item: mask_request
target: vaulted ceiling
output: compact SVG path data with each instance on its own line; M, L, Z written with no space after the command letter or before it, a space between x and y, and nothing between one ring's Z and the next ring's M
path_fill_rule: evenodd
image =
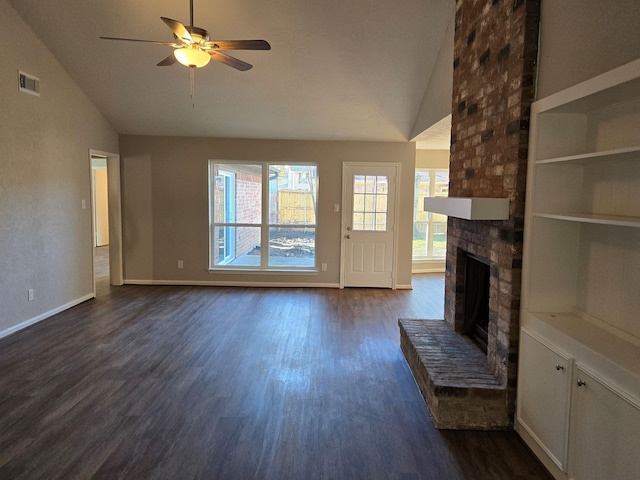
M162 15L189 24L189 0L10 0L11 4L47 46L86 94L121 134L206 136L252 138L402 141L409 139L453 11L453 2L442 0L397 0L389 3L376 0L238 0L223 2L219 0L194 0L194 25L206 29L214 40L245 39L266 39L273 50L227 52L255 66L250 71L241 72L215 61L195 72L195 108L190 100L189 69L178 64L158 68L157 63L171 53L171 48L160 45L100 40L99 36L108 36L173 41L170 29L159 19Z

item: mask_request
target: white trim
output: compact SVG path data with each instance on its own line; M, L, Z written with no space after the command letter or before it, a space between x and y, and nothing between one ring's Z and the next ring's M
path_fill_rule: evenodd
M95 298L95 294L92 293L74 300L56 308L32 318L24 321L5 330L0 332L0 339L8 336L16 332L50 317L84 302L91 299Z
M446 268L446 258L424 258L422 259L413 259L412 264L412 274L431 273L441 273L445 272Z
M289 269L279 269L271 267L262 269L251 266L247 267L238 266L232 269L218 266L214 268L209 268L208 271L211 274L226 274L224 275L233 274L245 273L254 274L271 274L302 275L317 276L319 272L316 268L312 267L305 269L308 267L301 267L295 270Z
M442 267L417 268L413 268L411 273L414 274L418 274L439 273L445 273L446 269L447 268L443 265Z
M196 281L174 280L153 280L125 279L124 283L128 285L139 285L178 286L217 286L232 287L236 286L241 287L266 287L289 288L340 288L339 283L306 283L284 282L264 282L222 281Z
M413 290L413 286L410 284L397 284L395 287L396 290Z

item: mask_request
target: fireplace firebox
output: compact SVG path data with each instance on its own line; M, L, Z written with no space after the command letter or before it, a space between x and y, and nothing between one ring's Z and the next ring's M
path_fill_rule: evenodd
M487 355L489 320L490 273L490 268L487 261L476 256L468 254L466 256L464 306L464 321L461 333L467 336Z

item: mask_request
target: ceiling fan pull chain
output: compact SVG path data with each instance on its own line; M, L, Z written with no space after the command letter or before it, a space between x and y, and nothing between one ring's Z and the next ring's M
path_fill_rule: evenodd
M189 67L190 75L190 95L192 103L192 108L195 109L195 81L194 76L196 67Z

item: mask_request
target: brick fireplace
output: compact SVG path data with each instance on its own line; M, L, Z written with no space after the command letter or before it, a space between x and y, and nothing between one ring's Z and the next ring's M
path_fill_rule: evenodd
M468 422L464 408L479 409L477 402L483 402L482 395L456 391L456 408L460 417L438 426L445 428L504 428L513 422L517 368L523 232L530 104L534 98L540 2L528 0L457 0L455 24L451 156L449 197L476 197L509 198L509 220L481 221L448 217L445 289L445 320L454 332L462 333L465 320L466 266L470 255L489 265L489 312L487 354L479 357L496 381L485 393L493 404ZM429 402L429 394L421 387L438 425L433 405L444 404L443 399ZM416 351L411 353L404 343L405 355L420 356ZM434 384L434 378L428 377L424 389ZM447 395L445 385L440 385L435 389ZM466 395L468 401L464 404L457 400ZM495 413L497 403L503 411ZM476 387L472 383L467 387L471 391Z

